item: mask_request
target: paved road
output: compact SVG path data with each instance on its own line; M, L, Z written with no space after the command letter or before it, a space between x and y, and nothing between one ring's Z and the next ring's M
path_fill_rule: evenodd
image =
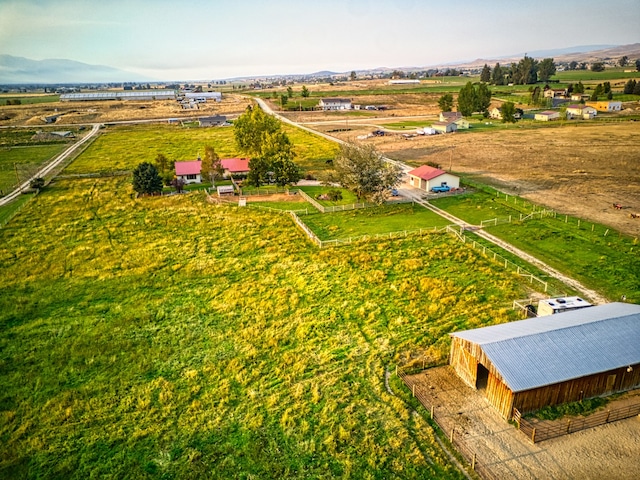
M31 180L39 177L43 178L65 160L81 146L93 138L99 131L101 124L94 124L91 131L80 140L69 147L60 154L51 162L43 167L30 178L20 185L13 191L0 199L0 206L6 205L20 196L23 190L29 188Z
M423 200L424 191L415 188L408 184L406 177L406 173L413 168L401 162L385 157L386 161L399 165L405 174L404 180L398 189L400 194L413 199L423 206L437 213L458 226L465 228L473 228L475 233L482 238L532 264L553 278L557 279L580 292L594 304L608 303L608 299L597 292L586 287L578 281L561 273L535 257L488 233L477 226L471 225ZM267 113L272 115L284 122L335 142L342 144L346 142L326 134L316 131L292 121L276 113L261 99L256 99L261 108Z

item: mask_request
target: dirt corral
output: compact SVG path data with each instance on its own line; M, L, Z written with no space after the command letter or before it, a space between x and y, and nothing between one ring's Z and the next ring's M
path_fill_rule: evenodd
M570 123L551 128L515 129L481 132L460 133L412 138L409 142L400 136L382 137L368 140L390 157L416 166L429 161L438 163L445 169L476 176L486 183L492 184L501 190L524 197L562 213L573 215L610 226L629 235L640 236L640 218L632 218L632 213L640 213L640 151L637 140L640 129L640 123L630 121L622 123ZM614 208L614 204L619 204L621 208Z
M456 441L463 443L467 451L476 453L478 462L492 473L494 478L567 480L572 479L588 480L621 479L636 479L640 468L640 418L634 417L533 444L521 432L501 418L480 392L467 387L456 375L450 366L430 369L420 374L408 377L434 406L435 416L448 434L453 428Z

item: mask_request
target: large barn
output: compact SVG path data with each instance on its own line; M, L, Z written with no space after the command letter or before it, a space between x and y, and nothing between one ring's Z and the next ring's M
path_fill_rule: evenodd
M540 408L628 390L640 387L640 304L612 303L549 316L530 319L465 331L452 333L452 343L449 361L459 376L472 388L484 391L488 400L505 419L511 419L515 407L523 414Z

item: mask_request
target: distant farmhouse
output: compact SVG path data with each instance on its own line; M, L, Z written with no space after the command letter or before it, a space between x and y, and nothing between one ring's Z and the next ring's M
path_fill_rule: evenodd
M449 123L456 123L456 129L469 129L469 122L464 118L460 112L441 112L439 118L440 122Z
M446 172L437 168L426 165L421 166L408 172L411 186L427 191L431 191L435 187L447 186L450 188L458 188L460 183L459 177Z
M586 120L595 118L597 114L597 110L593 107L586 105L578 104L576 105L569 105L566 109L567 119L584 119Z
M319 102L319 107L323 110L327 111L338 110L352 110L351 100L344 98L322 98Z
M209 99L217 102L221 102L222 98L222 94L219 92L199 92L195 93L193 92L189 92L184 94L184 96L188 101L192 102L201 103L206 103Z
M225 171L225 176L242 175L249 173L250 169L249 164L249 158L228 158L221 160L221 164Z
M457 124L454 122L444 121L440 121L442 122L434 122L431 126L431 128L435 129L437 133L451 133L457 131Z
M473 388L484 392L488 401L506 419L511 419L515 409L524 414L541 408L629 390L640 387L640 305L621 303L611 303L543 317L535 318L453 333L449 362L463 381Z

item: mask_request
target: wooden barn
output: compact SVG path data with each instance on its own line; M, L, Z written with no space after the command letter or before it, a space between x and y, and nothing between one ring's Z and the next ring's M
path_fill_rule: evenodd
M640 304L612 303L549 316L535 318L471 330L453 333L449 362L463 381L473 388L484 391L488 400L505 419L512 419L514 407L524 414L540 408L629 390L640 387Z

